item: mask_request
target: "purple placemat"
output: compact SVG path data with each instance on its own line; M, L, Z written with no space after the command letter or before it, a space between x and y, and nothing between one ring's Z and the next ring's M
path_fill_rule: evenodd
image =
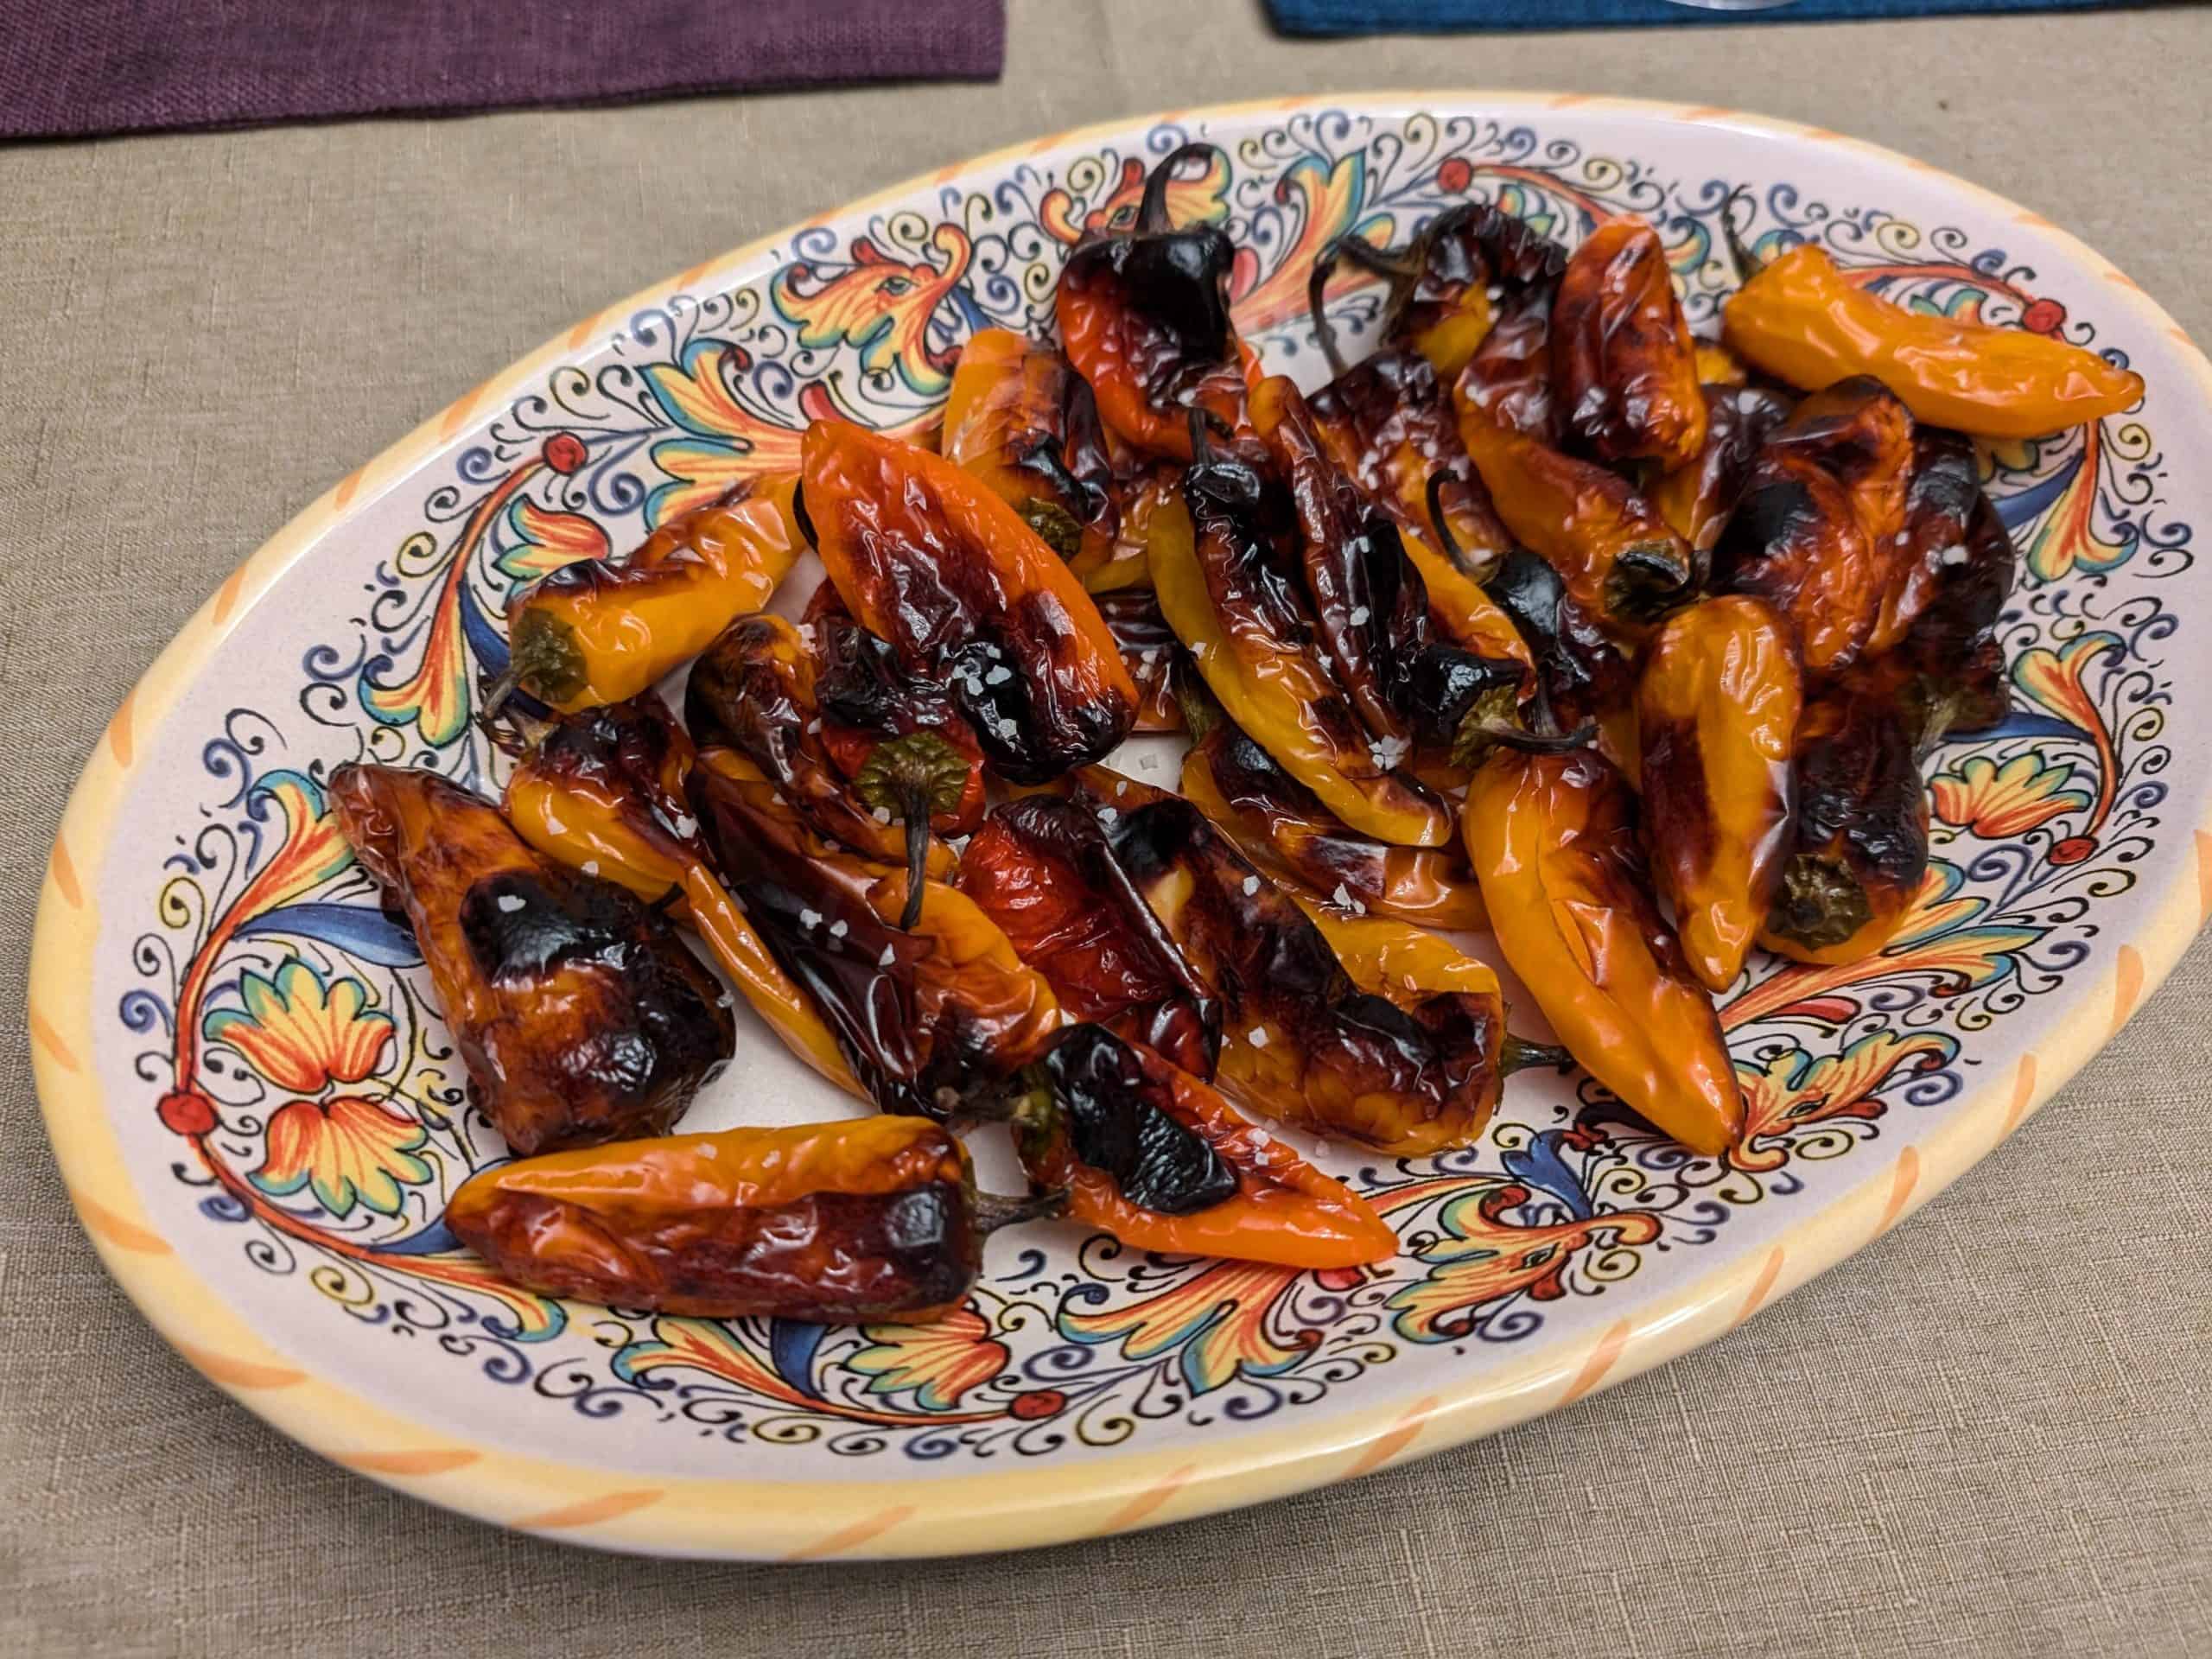
M323 118L634 99L672 94L895 79L993 79L1001 72L1004 45L1004 0L0 0L0 138L71 137Z

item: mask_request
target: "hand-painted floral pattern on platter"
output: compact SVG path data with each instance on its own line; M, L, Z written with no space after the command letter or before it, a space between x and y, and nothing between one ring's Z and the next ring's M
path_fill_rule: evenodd
M1909 920L1880 957L1841 968L1759 962L1721 1008L1748 1099L1750 1132L1726 1160L1694 1158L1586 1084L1574 1100L1515 1093L1478 1148L1380 1168L1336 1158L1399 1230L1402 1254L1381 1268L1326 1273L1143 1255L1104 1238L1019 1240L962 1309L928 1328L823 1329L782 1322L710 1323L570 1306L506 1286L455 1244L440 1221L445 1195L503 1148L474 1108L407 933L385 916L327 815L321 779L356 755L433 768L487 789L499 774L471 724L477 684L505 666L499 615L511 589L569 560L601 556L748 474L792 466L806 422L832 413L913 435L932 429L961 341L986 325L1043 331L1066 245L1130 215L1150 162L1199 133L1160 126L1141 146L1010 166L985 190L945 186L931 207L880 213L851 233L801 231L770 271L633 315L607 349L549 374L454 457L378 568L364 614L314 635L290 704L235 709L201 743L207 788L189 806L114 1017L137 1042L145 1108L179 1143L174 1179L196 1190L208 1240L328 1299L329 1318L430 1338L423 1357L586 1421L640 1414L678 1434L924 1460L1027 1456L1141 1440L1155 1425L1242 1421L1322 1401L1426 1350L1480 1357L1531 1338L1568 1299L1603 1298L1630 1276L1686 1273L1755 1207L1802 1203L1822 1169L1955 1101L1995 1030L2100 952L2099 904L2127 892L2162 837L2172 613L2157 581L2190 566L2193 531L2171 514L2156 429L2136 418L1986 454L1989 487L2023 554L2023 582L2006 620L2014 706L1998 729L1946 745L1930 763L1936 853ZM1236 238L1236 315L1274 365L1313 379L1320 362L1303 309L1313 255L1340 233L1390 242L1454 201L1493 199L1569 243L1625 211L1658 224L1701 325L1732 286L1719 215L1743 180L1681 178L1519 124L1306 111L1233 138L1225 162L1174 184L1173 214L1224 221ZM2031 270L1959 230L1807 200L1783 180L1758 188L1758 245L1816 238L1862 281L1908 304L2099 342ZM1376 320L1378 293L1347 280L1331 306L1348 350Z

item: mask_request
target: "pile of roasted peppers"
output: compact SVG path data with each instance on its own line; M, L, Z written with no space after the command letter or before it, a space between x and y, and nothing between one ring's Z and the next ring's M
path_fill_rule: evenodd
M1163 161L1133 219L1076 247L1054 296L1056 342L988 329L966 344L935 451L836 421L808 430L798 474L759 477L659 529L628 561L558 569L511 604L512 665L488 698L487 728L513 764L498 805L423 772L353 765L331 780L340 827L415 931L483 1115L518 1154L463 1185L448 1211L453 1232L518 1281L545 1292L706 1317L922 1320L961 1301L994 1227L1063 1212L1141 1249L1340 1269L1386 1259L1396 1241L1374 1210L1244 1114L1401 1159L1471 1146L1518 1065L1577 1062L1624 1107L1704 1156L1723 1156L1743 1132L1743 1100L1715 1009L1758 945L1808 963L1844 963L1882 950L1921 887L1929 843L1919 762L1946 735L2002 720L2013 549L1982 490L1976 439L2037 435L2126 408L2142 388L2124 369L2050 338L1904 313L1803 247L1745 274L1713 341L1692 334L1658 232L1634 218L1599 224L1571 254L1487 205L1446 212L1396 249L1345 239L1314 270L1314 325L1333 378L1314 392L1261 372L1227 302L1235 247L1219 226L1170 223L1168 187L1190 150ZM876 1114L804 1127L671 1135L696 1090L734 1052L740 996L794 1052ZM1367 359L1347 365L1323 300L1349 278L1386 283ZM979 1194L957 1128L1004 1125L1030 1190ZM1515 1037L1496 973L1456 940L1486 929L1562 1047ZM1179 791L1109 767L1127 736L1184 732ZM766 609L810 546L824 579ZM690 664L680 720L655 687Z

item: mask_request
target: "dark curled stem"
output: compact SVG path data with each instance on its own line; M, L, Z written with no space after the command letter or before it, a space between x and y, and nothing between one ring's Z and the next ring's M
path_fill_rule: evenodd
M1442 467L1431 471L1427 483L1425 505L1435 534L1440 550L1449 563L1465 574L1474 575L1463 548L1459 545L1443 506L1442 488L1449 475Z
M1389 278L1393 285L1390 306L1395 307L1401 289L1419 278L1419 262L1410 264L1390 257L1353 232L1332 238L1317 255L1307 284L1308 314L1332 378L1341 378L1348 368L1340 353L1333 328L1325 314L1325 287L1340 260L1347 257L1367 271Z
M984 1236L1006 1226L1061 1216L1067 1208L1069 1195L1065 1187L1016 1196L978 1191L973 1196L971 1209L976 1232Z
M793 517L799 531L809 547L819 552L818 535L806 505L804 486L802 483L794 488L792 499Z
M1735 205L1740 199L1751 207L1751 218L1756 219L1757 208L1756 201L1748 190L1739 188L1731 193L1720 209L1720 223L1724 243L1735 268L1739 287L1764 267L1764 264L1743 240L1735 223Z
M1140 232L1160 232L1173 229L1167 218L1166 192L1176 169L1183 161L1197 155L1212 158L1222 155L1217 146L1207 142L1194 142L1180 146L1160 161L1149 175L1140 204L1135 227Z
M1576 1064L1567 1048L1559 1045L1534 1043L1518 1038L1508 1033L1501 1044L1498 1070L1501 1077L1510 1076L1524 1069L1545 1068L1566 1071Z

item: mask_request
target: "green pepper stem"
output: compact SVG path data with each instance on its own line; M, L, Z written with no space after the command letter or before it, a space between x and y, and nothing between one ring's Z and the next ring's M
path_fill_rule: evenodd
M487 720L496 715L521 683L521 671L511 656L510 664L484 690L484 700L480 718Z

